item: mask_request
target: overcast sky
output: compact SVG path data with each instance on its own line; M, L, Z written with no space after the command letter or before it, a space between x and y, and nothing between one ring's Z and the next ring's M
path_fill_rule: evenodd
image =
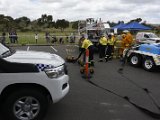
M103 21L112 21L114 22L123 21L127 22L133 19L138 18L142 18L143 21L147 21L147 23L160 24L160 0L0 0L0 14L3 14L7 16L7 15L13 17L14 19L20 17L25 16L33 20L41 17L42 14L52 15L54 20L61 19L65 19L70 21L77 20L84 20L87 18L102 18Z

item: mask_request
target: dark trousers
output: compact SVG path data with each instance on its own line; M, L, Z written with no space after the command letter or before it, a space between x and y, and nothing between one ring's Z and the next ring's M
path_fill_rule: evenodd
M100 59L105 57L106 45L99 45L99 57Z
M89 62L90 62L94 60L94 46L92 45L90 46L89 46L88 50L89 48ZM86 50L83 58L84 64L86 61L85 62L86 59Z
M111 57L114 50L114 45L107 45L106 53L106 57Z

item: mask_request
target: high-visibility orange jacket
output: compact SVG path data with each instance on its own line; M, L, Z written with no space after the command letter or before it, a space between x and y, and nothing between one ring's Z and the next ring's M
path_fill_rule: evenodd
M122 36L122 47L127 48L125 47L130 47L133 41L133 35L132 37L131 33L128 33L124 36Z

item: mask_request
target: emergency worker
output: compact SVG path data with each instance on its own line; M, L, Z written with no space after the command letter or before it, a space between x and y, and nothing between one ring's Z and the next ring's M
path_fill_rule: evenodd
M81 51L82 47L81 49L82 45L82 44L85 38L85 34L82 34L79 40L78 47L79 45L79 51Z
M124 35L122 37L122 55L124 50L124 49L129 48L130 48L133 42L133 37L131 33L127 30L123 31L124 33Z
M94 58L94 46L92 42L88 39L88 35L86 34L85 33L84 38L82 41L81 51L77 59L75 60L77 60L81 57L82 53L85 53L86 51L87 48L89 51L89 62L91 66L94 66L94 60L93 62ZM84 61L85 63L85 59L86 55L84 54L83 62Z
M107 39L105 34L102 34L99 41L99 62L103 62L103 58L105 58L105 55L107 43Z
M111 59L112 59L113 55L114 49L115 38L113 33L112 33L108 35L107 49L106 55L105 60L106 58L106 62Z

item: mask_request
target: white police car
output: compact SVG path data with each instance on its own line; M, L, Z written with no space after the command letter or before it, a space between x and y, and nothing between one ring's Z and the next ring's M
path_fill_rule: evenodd
M68 93L69 89L69 77L67 74L66 66L65 65L65 61L59 56L55 54L45 53L47 52L25 51L12 51L8 48L1 44L0 45L0 93L1 107L4 112L5 118L6 116L8 120L41 120L44 116L47 110L47 107L50 99L53 103L57 102L61 99Z

